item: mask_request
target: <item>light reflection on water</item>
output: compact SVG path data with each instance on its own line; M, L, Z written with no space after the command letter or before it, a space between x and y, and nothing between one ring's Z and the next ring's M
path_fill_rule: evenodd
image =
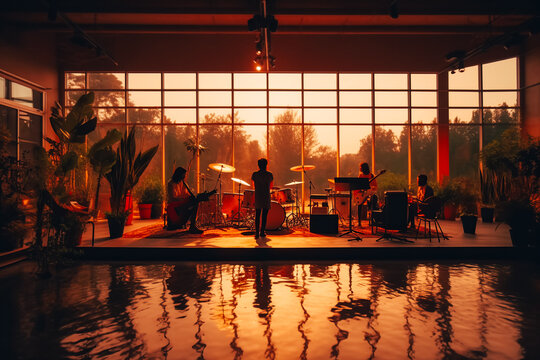
M2 331L0 345L7 358L57 359L61 358L242 359L427 359L540 358L537 343L540 290L538 284L540 279L537 265L512 263L495 264L379 262L374 264L347 264L318 263L304 264L278 263L223 264L193 263L130 265L120 264L84 264L59 271L49 280L35 280L30 264L21 264L0 272Z

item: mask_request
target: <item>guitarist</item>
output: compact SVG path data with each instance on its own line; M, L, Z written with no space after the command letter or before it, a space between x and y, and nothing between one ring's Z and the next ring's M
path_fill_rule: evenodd
M374 175L370 170L369 165L366 161L360 164L359 178L368 178L370 181L370 189L364 191L362 190L356 190L354 195L357 202L358 208L358 218L359 226L361 226L361 209L364 202L370 197L372 198L368 200L368 208L373 210L378 208L378 198L376 194L377 188L377 182Z
M167 230L174 230L180 228L189 220L190 224L189 232L195 234L201 234L204 232L196 227L196 221L198 206L198 202L205 200L195 196L184 181L187 173L186 168L178 167L168 183L167 191L168 201L168 213Z

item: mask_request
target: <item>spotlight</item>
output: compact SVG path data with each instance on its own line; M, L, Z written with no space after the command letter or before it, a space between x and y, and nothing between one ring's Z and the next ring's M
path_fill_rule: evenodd
M457 66L459 71L460 73L461 71L461 73L465 71L464 67L464 63L463 59L460 59Z
M466 54L465 51L460 50L456 50L451 52L450 52L444 57L447 59L445 60L450 62L461 58L464 58Z
M264 63L264 58L263 56L258 54L253 60L254 64L257 71L261 71L263 67Z
M256 71L261 71L262 70L262 66L261 65L257 65L256 67Z
M455 69L452 69L451 72L451 74L455 74Z
M389 13L391 18L396 19L399 17L399 13L397 4L397 0L393 0L390 5L390 11Z

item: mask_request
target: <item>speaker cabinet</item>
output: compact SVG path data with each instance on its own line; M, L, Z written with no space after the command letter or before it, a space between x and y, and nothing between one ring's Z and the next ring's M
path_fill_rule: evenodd
M335 214L331 215L323 215L312 214L310 217L310 232L314 233L325 234L338 234L338 215Z

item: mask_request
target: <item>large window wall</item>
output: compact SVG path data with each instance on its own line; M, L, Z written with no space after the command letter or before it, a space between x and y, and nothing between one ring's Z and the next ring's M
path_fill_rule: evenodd
M505 60L466 68L449 74L449 117L450 177L477 177L480 159L479 155L483 147L493 141L499 139L503 136L519 136L518 70L517 58L513 58Z
M209 163L219 162L234 165L236 173L222 175L224 191L233 191L232 176L250 182L251 173L257 169L256 160L261 157L269 157L269 170L273 172L276 185L281 186L293 181L305 181L302 190L307 194L309 179L314 184L314 192L322 193L334 176L357 176L360 162L367 161L375 172L385 168L388 172L378 179L381 190L405 188L414 181L418 173L425 173L435 181L437 168L438 94L436 74L402 73L124 73L66 72L65 100L68 107L84 92L95 91L99 123L98 130L89 138L92 143L112 127L123 129L134 126L144 149L159 143L161 150L144 176L168 179L177 165L186 167L192 162L190 184L200 190L214 188L218 173L208 168ZM499 89L482 89L491 86L489 81L475 89L459 89L458 83L450 77L450 90L451 145L462 133L475 132L479 123L469 124L476 111L487 125L489 106L473 102L464 107L458 106L453 97L461 95L468 99L474 91L486 94L483 102L495 103L500 99L488 93L502 93ZM208 148L200 157L193 160L184 143L189 138ZM316 165L315 169L304 174L290 171L290 167L301 164ZM461 138L471 148L475 145ZM454 113L459 114L459 120L454 120ZM488 66L484 72L493 71ZM468 148L462 151L474 152ZM438 89L446 94L446 89Z

